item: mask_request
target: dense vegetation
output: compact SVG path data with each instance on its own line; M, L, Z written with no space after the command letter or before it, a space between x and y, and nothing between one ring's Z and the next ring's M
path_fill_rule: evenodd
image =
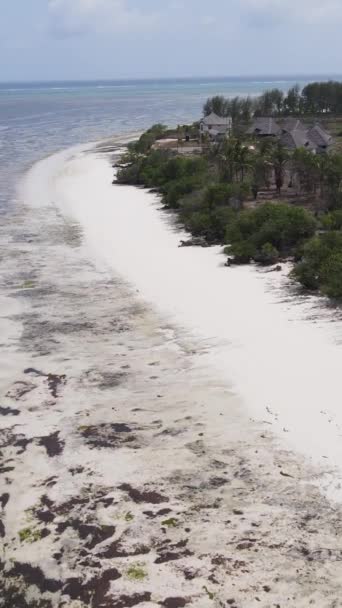
M302 259L295 267L293 273L296 278L307 288L311 290L315 290L319 289L328 296L342 298L342 231L330 231L314 237L305 243Z
M191 234L209 244L218 243L227 245L226 252L233 263L248 263L252 261L264 265L274 264L282 259L291 257L296 263L293 275L306 288L314 290L320 289L329 296L342 297L342 157L337 154L315 155L302 148L291 154L278 143L260 142L251 147L246 139L233 137L218 144L207 145L203 154L196 156L184 156L167 149L155 149L154 142L159 139L186 133L196 133L196 126L182 127L171 131L160 125L155 125L136 142L130 145L117 174L118 183L134 184L157 189L166 207L176 211L182 223ZM281 201L286 182L296 180L297 195L310 202L305 208L296 204L296 197L291 204ZM246 208L246 201L252 202L260 190L267 192L272 187L276 201L259 203L255 208Z
M315 234L316 222L312 214L300 207L296 207L286 204L267 203L255 209L243 211L235 217L234 221L228 226L226 236L230 246L227 252L232 252L240 262L247 263L252 259L262 264L268 265L277 262L280 256L293 256L306 240Z
M286 115L305 116L318 115L325 116L331 114L342 114L342 83L334 81L328 82L316 82L308 84L301 91L298 85L291 87L286 94L281 90L276 88L265 91L262 95L254 98L248 97L236 97L228 100L222 96L216 96L208 100L204 106L204 114L208 116L212 111L221 116L231 116L234 122L238 121L247 122L251 120L252 116L279 116Z

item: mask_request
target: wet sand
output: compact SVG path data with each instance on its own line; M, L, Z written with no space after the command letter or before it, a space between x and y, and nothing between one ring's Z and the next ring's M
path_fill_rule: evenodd
M318 489L327 472L291 450L274 432L269 419L255 422L239 399L208 365L209 344L155 311L128 282L108 267L93 263L80 225L52 204L34 207L18 206L15 216L8 217L1 225L1 345L3 362L0 375L1 403L1 534L3 544L0 606L11 607L125 608L130 606L179 608L183 606L206 607L339 607L342 588L342 506L328 501Z

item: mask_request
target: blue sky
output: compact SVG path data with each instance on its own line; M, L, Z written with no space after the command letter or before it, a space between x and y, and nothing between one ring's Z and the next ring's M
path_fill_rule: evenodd
M337 74L342 72L341 61L342 0L84 0L0 0L0 80L37 80L195 76L289 74Z

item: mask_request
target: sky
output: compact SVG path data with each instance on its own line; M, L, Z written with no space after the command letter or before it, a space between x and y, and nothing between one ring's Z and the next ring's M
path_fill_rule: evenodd
M342 0L0 0L0 81L98 79L265 75L342 74L341 57Z

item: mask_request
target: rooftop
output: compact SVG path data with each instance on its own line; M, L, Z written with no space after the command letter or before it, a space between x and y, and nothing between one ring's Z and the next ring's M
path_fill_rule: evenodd
M330 145L332 141L332 136L319 125L317 123L315 126L308 130L308 136L313 143L320 147L326 147Z
M219 116L213 112L207 116L205 116L202 120L203 123L208 126L228 126L231 122L231 117L228 116L224 117Z
M281 130L274 118L270 117L258 117L255 118L252 126L248 129L247 133L251 135L255 134L259 135L272 136L276 136L280 134Z

